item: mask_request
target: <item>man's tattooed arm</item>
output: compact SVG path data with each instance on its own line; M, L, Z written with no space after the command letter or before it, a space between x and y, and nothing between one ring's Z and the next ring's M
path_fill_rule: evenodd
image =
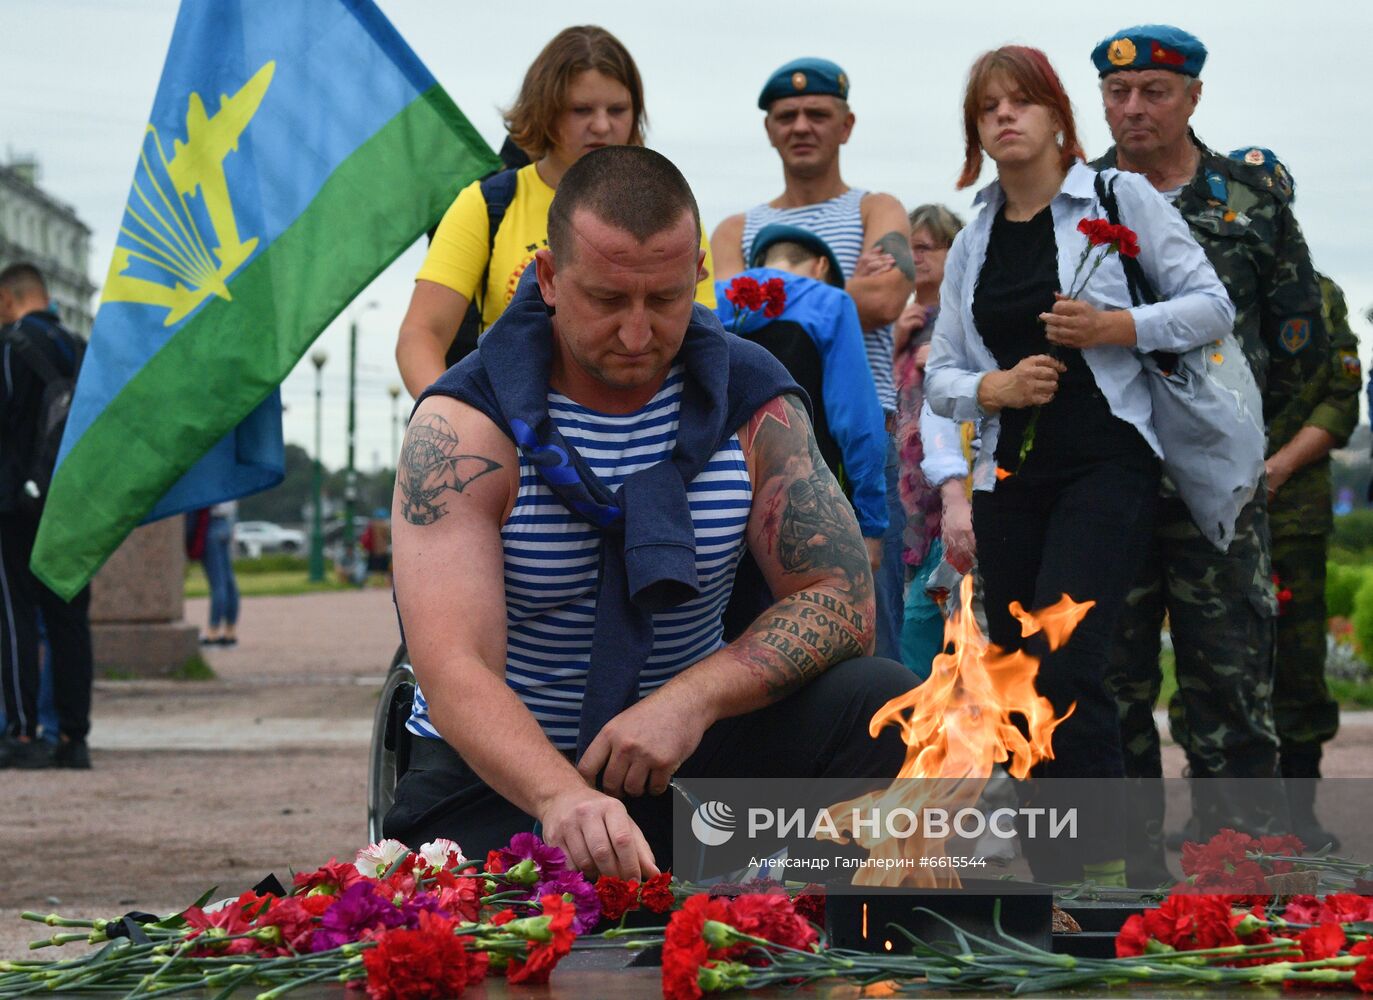
M754 484L754 508L749 527L750 547L778 601L729 648L732 655L743 664L769 701L782 698L836 663L865 654L871 647L873 636L873 583L868 556L852 509L820 454L802 404L783 396L762 408L744 431L744 443Z
M893 257L897 269L911 282L915 282L915 267L908 237L897 230L884 235L877 241L876 246Z
M444 417L434 412L415 416L407 431L397 470L397 490L402 500L402 516L412 525L428 525L437 521L447 514L446 493L460 493L475 480L502 467L499 463L480 455L464 454L454 428Z

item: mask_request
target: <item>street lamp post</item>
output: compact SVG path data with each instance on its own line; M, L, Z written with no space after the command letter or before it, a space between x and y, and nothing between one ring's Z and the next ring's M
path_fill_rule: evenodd
M393 472L398 470L398 455L399 419L398 400L402 388L397 384L393 383L387 388L392 402L392 444L391 455Z
M323 535L322 518L322 464L321 447L322 443L321 418L322 386L322 369L327 360L327 352L317 348L310 357L316 371L315 390L315 438L312 493L312 516L309 564L309 581L320 582L324 579Z
M350 323L350 339L348 385L347 462L345 477L345 503L343 533L343 549L345 561L350 571L354 570L353 561L356 557L355 550L354 516L357 497L357 481L355 463L356 414L356 369L357 361L358 313L379 307L378 301L371 301L356 311Z

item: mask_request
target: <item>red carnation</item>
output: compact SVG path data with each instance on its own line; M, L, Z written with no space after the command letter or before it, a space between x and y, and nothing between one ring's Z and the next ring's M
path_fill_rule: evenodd
M618 921L627 911L638 909L638 895L639 883L636 879L627 881L611 876L602 876L595 884L596 893L601 903L603 919L607 921Z
M1150 939L1143 915L1135 914L1129 917L1118 932L1115 943L1116 957L1121 958L1137 957L1144 954Z
M1319 926L1310 928L1298 935L1304 961L1317 961L1336 956L1345 947L1346 937L1343 931L1337 924L1324 923Z
M488 852L487 861L485 867L485 872L489 874L499 874L505 872L505 864L500 850L492 850Z
M670 887L671 879L671 872L663 872L645 881L640 891L639 900L643 907L653 913L664 913L670 911L675 904L675 897Z
M1331 894L1323 900L1320 911L1320 922L1331 922L1340 924L1370 920L1370 901L1368 897L1347 893Z
M453 921L428 911L420 913L418 927L413 930L398 928L383 931L376 936L376 944L362 955L367 977L367 991L372 1000L443 1000L460 996L469 984L479 981L484 973L484 964L468 954L463 939L453 934Z
M551 941L530 942L529 951L525 959L512 958L507 973L507 979L511 982L547 983L552 970L570 951L576 936L572 926L576 913L575 905L564 900L562 896L549 894L541 897L543 915L550 918L549 929L553 936Z
M1138 243L1137 235L1126 226L1121 225L1116 227L1117 231L1117 250L1124 257L1137 258L1140 249Z
M1289 900L1283 915L1284 920L1290 923L1305 924L1315 924L1319 922L1321 905L1319 900L1313 895L1296 895Z
M725 921L740 932L799 950L807 950L819 939L815 929L808 921L798 916L791 900L787 895L779 893L763 895L754 894L737 897L729 904L729 919Z
M825 926L826 914L826 903L825 888L817 884L808 884L794 900L795 908L798 915L821 927Z
M1135 257L1140 253L1136 234L1126 226L1112 224L1106 219L1082 219L1077 226L1078 230L1087 236L1090 245L1107 247L1128 257Z
M699 969L707 964L711 955L702 933L706 920L713 920L727 923L730 918L730 904L723 898L712 898L703 893L687 898L680 910L672 914L666 929L662 960L662 987L664 1000L699 1000L703 994L698 982Z
M1369 956L1355 968L1354 973L1353 983L1361 992L1373 993L1373 939L1366 938L1353 945L1347 954L1359 956Z
M479 920L481 891L479 880L474 878L455 878L455 885L439 888L437 894L441 908L450 915L463 921L477 922Z
M335 858L331 858L329 862L312 872L302 872L295 874L293 882L293 895L299 895L313 891L335 895L340 894L351 885L366 878L352 862L340 862Z
M786 307L786 293L784 281L780 278L770 278L764 284L762 289L766 299L763 309L765 318L774 319L780 316Z
M495 914L488 922L493 926L500 926L517 919L518 915L512 908L507 908Z
M1230 905L1215 895L1171 895L1158 909L1147 911L1144 915L1144 924L1149 936L1178 950L1198 950L1231 946L1239 943L1231 924Z
M277 927L281 937L281 953L308 951L310 940L318 924L319 908L316 900L332 901L332 897L324 896L292 897L280 900L256 921L260 927Z
M726 298L738 309L756 311L763 308L765 300L763 289L755 279L746 275L740 275L734 278L726 292Z

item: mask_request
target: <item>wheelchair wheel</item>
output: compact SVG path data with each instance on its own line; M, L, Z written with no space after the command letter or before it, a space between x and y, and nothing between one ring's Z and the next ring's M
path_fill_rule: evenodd
M410 733L404 728L411 709L415 687L415 679L406 648L402 643L393 658L377 704L370 749L367 812L368 837L371 844L382 839L382 822L393 804L396 783L408 764Z

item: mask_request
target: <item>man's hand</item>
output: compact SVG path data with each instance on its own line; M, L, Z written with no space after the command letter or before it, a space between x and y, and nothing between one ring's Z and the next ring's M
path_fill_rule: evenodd
M594 785L597 775L601 775L601 787L606 794L615 797L663 794L676 771L695 750L712 719L708 710L687 695L688 682L679 678L612 718L590 744L578 765L578 770L588 783Z
M864 537L864 542L868 555L869 563L874 573L880 568L883 558L883 538Z
M644 836L628 814L622 802L585 786L576 786L555 796L539 813L545 842L562 849L575 866L593 880L602 875L639 880L658 874L659 870Z
M1035 355L1023 359L1009 371L991 371L983 377L978 386L978 402L985 411L994 412L1007 408L1016 409L1046 404L1055 397L1060 375L1066 371L1066 365L1047 355Z
M851 278L864 278L877 276L892 270L896 267L896 258L880 245L874 245L863 250L856 260Z
M1055 292L1056 301L1051 312L1041 313L1039 317L1045 324L1046 337L1052 343L1076 349L1104 346L1134 347L1137 341L1132 315L1126 310L1098 310L1088 302L1068 298L1061 293Z

